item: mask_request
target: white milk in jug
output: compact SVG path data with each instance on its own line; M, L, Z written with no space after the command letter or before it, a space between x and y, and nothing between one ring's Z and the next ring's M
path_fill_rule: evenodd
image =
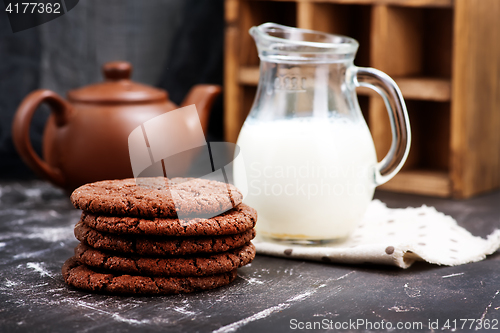
M320 119L314 118L294 118L281 120L263 121L248 119L241 130L237 143L241 149L245 162L246 176L242 174L245 170L235 165L234 172L235 185L248 180L248 193L244 201L258 211L257 231L259 236L282 240L293 240L307 242L317 240L337 240L347 237L362 218L373 196L374 188L374 172L377 161L373 142L367 126L363 121L355 122L345 119L335 118Z

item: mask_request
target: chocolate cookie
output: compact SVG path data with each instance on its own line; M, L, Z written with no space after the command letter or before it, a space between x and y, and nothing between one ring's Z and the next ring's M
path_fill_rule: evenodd
M233 209L226 212L221 215L213 217L209 219L199 218L186 219L168 218L152 218L148 219L136 217L122 217L99 215L91 213L83 212L81 218L81 222L87 226L99 231L120 234L134 234L164 236L192 236L225 235L241 233L254 227L256 222L257 216L256 210L242 203Z
M101 232L88 227L80 222L75 226L74 232L77 239L82 242L87 244L96 249L143 255L157 256L172 255L183 255L199 253L213 253L222 252L241 247L247 243L255 237L255 230L251 229L240 234L205 237L156 237L152 236L146 237L127 236Z
M82 264L74 257L66 261L62 268L62 272L64 279L67 284L76 288L94 292L99 292L115 294L151 294L156 295L186 293L212 289L226 285L232 282L237 277L236 269L225 273L210 276L192 277L150 277L103 273L99 273Z
M89 212L122 216L161 217L178 217L197 216L212 217L231 209L240 204L242 200L242 195L233 185L211 180L192 178L177 178L169 179L161 177L154 178L138 178L139 186L134 179L112 180L102 181L84 185L76 189L71 196L71 201L75 207Z
M141 257L137 256L126 257L121 255L109 252L103 252L90 247L80 243L75 249L75 257L80 262L90 267L109 270L109 271L148 276L202 276L218 274L228 272L245 265L251 262L255 256L255 248L253 244L249 243L240 248L216 254L208 255L201 255L184 257L164 258Z

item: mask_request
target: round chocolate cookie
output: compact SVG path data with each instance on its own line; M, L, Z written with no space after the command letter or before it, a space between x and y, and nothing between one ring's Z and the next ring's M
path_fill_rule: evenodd
M75 207L89 212L121 216L162 217L176 217L199 216L210 217L218 215L239 205L242 200L242 194L233 185L211 180L192 178L177 178L169 179L161 177L154 178L138 178L139 186L134 178L119 180L110 180L97 182L84 185L76 189L71 196L71 201Z
M123 217L99 215L93 213L83 212L81 218L81 222L87 226L99 231L120 234L133 234L163 236L200 236L237 234L248 230L254 227L257 219L257 214L256 210L242 203L236 207L222 214L208 219L202 218L181 219L173 218L157 218Z
M158 258L133 256L127 257L117 254L109 252L103 252L80 243L75 249L75 257L78 261L87 266L110 271L136 275L153 276L202 276L218 274L228 272L245 265L251 262L255 256L255 248L253 244L249 243L240 248L212 255L168 258Z
M76 288L94 292L98 292L116 294L148 294L157 295L187 293L217 288L231 283L237 276L236 269L225 273L210 276L192 277L150 277L103 273L99 273L82 264L74 257L66 261L62 268L62 272L64 279L67 284Z
M218 236L202 237L156 237L152 236L144 237L140 237L124 235L119 235L101 232L88 227L79 221L75 227L74 232L77 239L82 242L96 249L143 255L157 256L172 255L183 255L199 253L213 253L222 252L241 247L247 243L255 237L255 229L251 229L239 234Z

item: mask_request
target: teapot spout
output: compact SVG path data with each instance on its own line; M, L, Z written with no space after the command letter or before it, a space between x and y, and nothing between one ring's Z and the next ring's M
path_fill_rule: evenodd
M195 104L197 109L201 124L205 135L207 134L209 116L210 114L211 108L217 97L221 92L221 87L217 85L202 84L198 84L193 87L185 98L181 105L183 107L188 105Z

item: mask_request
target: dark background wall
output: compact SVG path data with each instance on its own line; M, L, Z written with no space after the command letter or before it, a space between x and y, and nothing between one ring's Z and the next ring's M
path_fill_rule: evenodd
M114 60L128 60L134 65L132 78L137 81L166 89L174 103L180 103L193 85L199 83L211 83L222 84L223 64L223 0L150 0L146 1L128 0L82 0L70 12L54 20L37 27L13 34L5 11L0 10L0 178L31 178L35 176L20 159L12 144L11 127L13 115L24 97L33 90L40 88L51 89L64 96L68 90L102 80L100 68L103 63ZM35 149L41 155L41 142L44 125L49 112L44 106L35 114L30 134ZM208 140L222 140L222 98L218 99L211 114Z

